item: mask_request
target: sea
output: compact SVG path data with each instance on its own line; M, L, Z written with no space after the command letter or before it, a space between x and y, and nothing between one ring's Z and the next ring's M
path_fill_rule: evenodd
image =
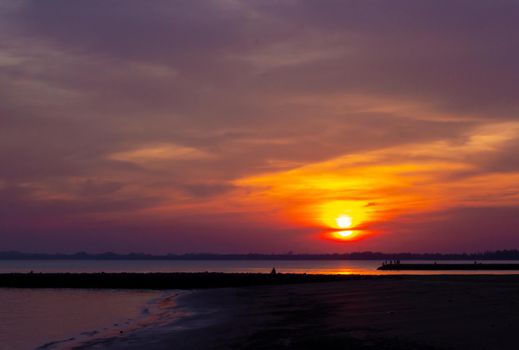
M166 291L134 290L55 289L30 289L0 288L0 350L57 349L70 349L97 339L111 337L145 327L152 327L185 314L176 308L175 299L180 295L191 291L170 290ZM482 274L477 271L407 271L401 272L376 270L382 261L376 260L125 260L0 260L0 273L23 272L171 272L241 272L268 273L274 268L281 273L336 274L362 274L366 275L385 274ZM484 271L484 274L519 274L519 271ZM452 260L441 263L468 263ZM505 261L509 263L519 263L519 261ZM484 261L498 263L504 261ZM416 261L404 261L410 263Z

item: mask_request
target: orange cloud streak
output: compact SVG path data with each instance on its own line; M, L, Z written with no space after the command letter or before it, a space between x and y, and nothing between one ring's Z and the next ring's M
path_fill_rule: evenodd
M356 240L376 232L375 228L379 222L394 220L404 214L413 214L455 207L475 205L495 205L519 203L518 184L519 174L500 174L478 173L478 163L466 161L477 155L495 152L509 140L517 136L519 129L519 124L493 125L475 130L461 144L451 144L444 142L411 145L345 156L283 172L270 173L248 177L236 181L236 185L249 188L251 201L260 202L265 206L282 204L285 218L299 225L328 231L324 238L348 241ZM342 215L350 216L352 222L347 234L338 230L337 219Z

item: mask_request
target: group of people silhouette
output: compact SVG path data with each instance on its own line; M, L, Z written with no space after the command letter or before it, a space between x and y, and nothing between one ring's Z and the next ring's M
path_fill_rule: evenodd
M396 260L389 260L389 261L387 260L383 262L383 265L387 265L400 264L400 260L398 259Z

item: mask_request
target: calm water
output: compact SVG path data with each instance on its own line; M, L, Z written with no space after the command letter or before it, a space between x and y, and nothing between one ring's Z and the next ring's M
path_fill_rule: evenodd
M405 272L391 271L379 271L375 269L381 264L381 260L273 260L269 261L263 260L176 260L90 260L0 260L0 273L17 272L142 272L252 272L268 273L274 266L279 272L292 273L304 273L359 274L479 274L483 272L476 271L409 271ZM519 273L519 271L484 271L483 273L506 274ZM442 263L470 263L470 261L442 261ZM509 263L519 263L519 261L505 261ZM421 260L422 263L433 262ZM419 261L404 261L408 263ZM497 263L502 261L491 261Z
M37 290L0 288L0 350L53 349L65 349L74 344L96 337L115 335L121 330L131 330L158 321L153 318L162 315L169 320L177 315L174 311L174 295L179 292L173 291L159 292L149 291L49 289ZM199 272L269 272L274 266L279 272L306 273L370 274L399 274L401 272L377 271L380 261L361 260L291 261L202 261L173 261L169 260L155 261L142 261L130 260L126 261L36 260L0 260L0 273L17 272ZM478 271L448 271L442 272L428 271L403 272L409 274L478 274ZM508 274L515 273L519 274L519 271L485 271L482 273ZM157 305L169 307L169 311L159 310ZM170 300L169 304L163 301Z

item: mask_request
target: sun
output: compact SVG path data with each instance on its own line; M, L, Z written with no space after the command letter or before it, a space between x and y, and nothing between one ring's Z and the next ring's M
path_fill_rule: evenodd
M352 226L352 218L349 216L344 214L339 216L336 219L336 223L339 228L348 228Z

